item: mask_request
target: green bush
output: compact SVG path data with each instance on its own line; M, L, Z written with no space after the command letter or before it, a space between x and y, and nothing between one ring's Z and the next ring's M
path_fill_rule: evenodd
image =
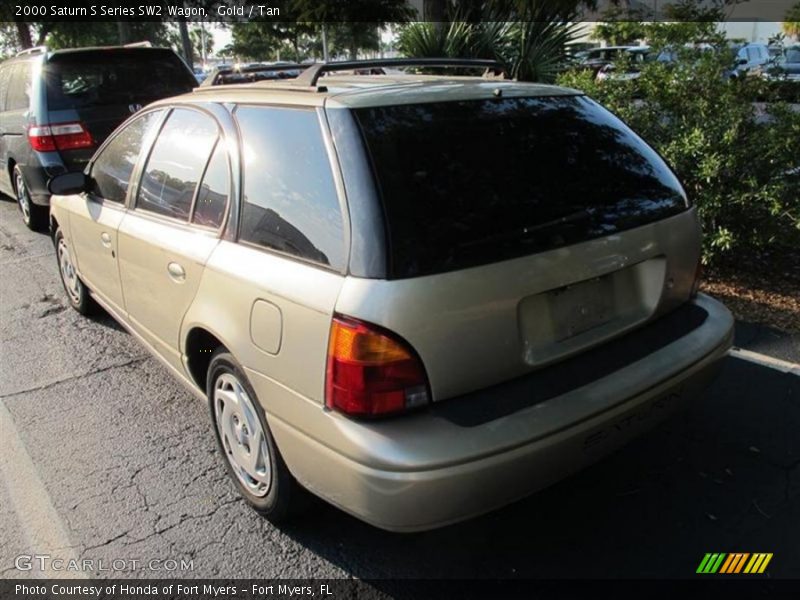
M582 90L616 113L664 156L678 174L691 200L696 206L703 225L705 261L712 262L723 254L745 252L770 246L798 246L800 242L800 111L781 100L774 84L754 77L731 80L727 77L730 58L723 52L680 50L677 62L664 64L656 62L645 64L638 79L597 81L588 72L566 72L559 77L559 84Z

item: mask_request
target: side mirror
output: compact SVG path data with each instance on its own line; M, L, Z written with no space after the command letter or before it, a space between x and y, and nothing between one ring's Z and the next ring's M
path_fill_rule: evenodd
M52 195L66 195L79 194L88 190L89 178L82 172L68 172L57 176L49 180L48 185L48 189Z

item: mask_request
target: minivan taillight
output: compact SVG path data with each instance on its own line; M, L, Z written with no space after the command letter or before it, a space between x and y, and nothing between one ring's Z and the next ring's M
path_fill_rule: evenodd
M93 147L95 143L91 135L81 122L37 126L33 126L28 129L28 137L31 147L35 150L41 152L50 152L58 150L67 150Z
M352 416L380 416L399 412L427 404L429 400L428 381L421 361L407 343L393 334L373 325L350 318L337 316L332 320L327 364L326 383L326 406Z

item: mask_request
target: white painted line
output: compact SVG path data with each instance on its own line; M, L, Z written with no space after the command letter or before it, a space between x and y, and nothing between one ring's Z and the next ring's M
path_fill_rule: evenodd
M782 360L762 354L735 347L728 351L731 356L788 374L800 376L800 364L790 362Z
M13 418L4 403L0 399L0 437L3 441L0 445L0 475L9 496L20 527L26 538L30 555L48 555L53 559L62 559L65 565L71 560L79 559L72 547L65 527L37 473L36 468L16 429ZM39 570L39 563L34 561L32 570L20 572L21 577L25 575L43 577L84 579L88 577L84 572L66 569L55 571L51 569ZM2 565L6 568L14 565Z

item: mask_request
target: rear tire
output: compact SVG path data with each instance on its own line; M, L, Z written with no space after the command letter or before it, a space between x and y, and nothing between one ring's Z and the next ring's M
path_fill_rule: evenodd
M18 166L14 166L14 189L18 206L22 214L23 221L28 228L33 231L40 231L44 230L47 224L49 215L49 207L34 204L31 198L21 170Z
M87 316L95 311L96 305L87 288L78 275L66 241L60 228L55 232L54 241L61 280L70 306L82 315Z
M239 492L254 510L276 524L294 515L305 502L304 498L307 494L290 473L277 447L255 393L236 359L222 347L213 353L208 372L206 389L217 446L223 458L228 474Z

